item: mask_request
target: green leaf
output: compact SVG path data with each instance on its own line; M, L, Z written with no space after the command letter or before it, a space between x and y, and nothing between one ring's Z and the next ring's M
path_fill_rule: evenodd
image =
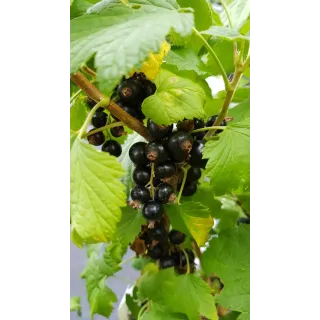
M73 19L82 15L85 14L89 7L90 8L92 5L93 4L89 2L84 0L73 0L73 2L70 8L70 19Z
M210 75L210 71L208 67L204 64L195 52L190 48L172 48L169 52L165 59L167 65L174 65L180 71L188 70L189 71L194 71L200 76L207 77Z
M240 225L242 226L232 229L226 230L220 233L218 238L213 238L210 242L210 246L204 253L201 258L201 264L204 270L207 275L214 273L221 277L224 287L220 295L215 297L219 304L234 311L242 312L242 315L237 319L249 319L250 289L250 225Z
M81 317L81 306L80 302L81 298L78 296L74 296L76 297L71 297L70 300L70 311L76 311L79 317L80 315Z
M72 20L70 28L71 30L71 74L76 71L95 54L95 65L97 69L97 78L100 83L100 87L109 95L114 88L120 81L123 75L128 75L133 68L139 68L144 61L148 58L149 54L158 52L166 36L172 28L182 36L186 36L192 33L193 21L193 13L178 12L179 7L172 1L158 0L135 0L135 6L124 6L120 1L104 2L99 3L91 8L88 14Z
M126 304L131 313L133 319L138 319L138 315L141 308L140 307L131 295L127 294L126 295Z
M194 202L186 202L180 205L170 205L166 206L167 212L168 215L173 228L190 235L194 238L198 245L198 246L202 246L207 241L208 235L213 225L213 219L210 214L209 208L200 203Z
M98 243L96 244L88 244L86 245L87 249L87 256L89 259L92 254L96 254L98 257L102 246L102 243Z
M233 97L232 98L232 102L242 102L247 99L250 98L250 87L241 87L236 90ZM226 96L226 91L224 90L220 91L215 95L219 98L224 100Z
M120 240L123 246L127 246L130 242L131 244L135 238L139 233L141 230L141 225L146 224L146 220L144 219L142 215L141 210L136 210L131 207L127 206L128 207L122 208L122 217L117 227L117 236Z
M249 0L234 0L227 6L233 26L233 29L238 30L245 24L250 13L250 4ZM221 19L224 24L224 25L228 26L229 25L227 16L224 10L221 14Z
M150 306L148 311L144 312L142 317L140 318L143 320L188 320L187 316L181 313L171 313L162 306L155 303L150 303Z
M73 145L77 138L77 133L76 133L72 131L70 131L70 149L72 149Z
M250 15L245 22L244 22L239 31L241 34L245 35L249 34L250 28Z
M83 100L79 99L76 99L76 100L70 109L70 129L74 131L76 131L80 129L85 121L87 117L88 113L87 108Z
M126 198L123 186L119 180L124 173L120 163L115 158L107 153L98 151L92 146L76 139L73 144L70 157L71 163L71 188L70 193L71 207L72 229L76 230L79 237L86 243L107 242L112 239L116 229L116 225L121 219L121 207L126 205Z
M241 103L230 109L229 108L228 115L229 116L233 117L232 123L240 122L250 117L250 99L247 99Z
M206 174L210 179L210 183L216 195L222 195L238 188L241 183L249 181L250 167L250 143L249 128L250 126L249 119L242 120L244 121L227 126L223 133L219 134L220 138L219 140L211 140L206 143L203 152L203 157L209 159L206 168Z
M139 257L135 259L132 262L132 267L137 270L143 270L146 265L154 261L150 258L146 257Z
M211 26L209 29L201 32L203 34L212 36L216 38L220 38L225 40L234 41L241 40L245 40L249 41L251 37L243 35L237 31L229 28L228 27L218 26Z
M142 107L143 113L159 125L168 125L182 120L185 118L204 118L204 112L203 107L206 98L203 90L200 86L189 79L180 77L162 68L154 81L157 87L156 93L144 100Z
M135 132L132 134L128 135L126 140L124 144L122 146L122 153L118 159L119 161L122 165L125 170L125 174L121 181L126 187L126 194L128 198L130 193L130 192L133 186L133 184L132 173L134 169L134 165L131 160L129 156L129 151L132 145L137 142L146 142L146 140L141 136L137 133Z

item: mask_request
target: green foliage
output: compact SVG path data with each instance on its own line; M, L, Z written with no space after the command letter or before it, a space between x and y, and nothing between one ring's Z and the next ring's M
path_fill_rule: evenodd
M250 2L247 0L234 0L227 6L233 26L233 29L238 30L246 23L250 13ZM221 19L224 25L229 25L227 16L224 10L221 14Z
M80 304L81 298L77 296L75 297L71 297L70 300L70 311L76 311L79 317L80 315L81 317L81 302Z
M142 107L144 114L155 122L160 125L168 125L186 118L202 118L204 114L203 106L205 102L205 94L202 88L197 84L187 78L183 78L172 73L167 70L161 69L155 81L157 88L156 93L144 100Z
M228 115L229 116L233 117L232 123L240 122L246 119L249 119L250 115L250 99L247 99L245 100L229 110Z
M74 131L75 131L79 130L82 126L88 114L87 108L83 100L79 99L76 99L76 100L70 109L70 129Z
M209 29L205 31L202 31L202 34L213 36L213 37L231 41L244 40L249 40L249 36L242 35L242 34L235 30L233 30L229 28L221 26L213 26Z

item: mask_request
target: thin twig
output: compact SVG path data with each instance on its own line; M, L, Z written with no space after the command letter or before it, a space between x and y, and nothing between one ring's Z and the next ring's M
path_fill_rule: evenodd
M118 127L119 126L123 126L123 124L120 120L119 122L115 122L104 126L88 132L84 135L83 136L82 138L85 138L89 136L98 132L100 132L110 128Z

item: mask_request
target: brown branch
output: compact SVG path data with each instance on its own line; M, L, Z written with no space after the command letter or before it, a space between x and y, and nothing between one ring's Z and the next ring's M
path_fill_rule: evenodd
M146 127L139 121L130 115L121 108L114 102L110 101L109 105L105 107L112 115L121 121L127 126L131 129L135 131L142 136L148 141L152 140L148 132ZM78 72L71 76L71 80L84 92L93 100L97 102L101 101L102 99L106 98L83 74Z
M95 71L94 71L88 67L87 66L83 66L81 69L86 73L94 78L96 78L97 75Z

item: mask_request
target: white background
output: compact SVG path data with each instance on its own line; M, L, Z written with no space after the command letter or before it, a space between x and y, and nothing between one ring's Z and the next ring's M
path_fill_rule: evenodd
M69 319L69 273L70 267L69 236L69 16L69 1L57 0L51 2L35 0L31 2L21 1L7 1L1 4L1 120L0 179L1 183L0 204L0 214L1 260L0 265L1 319L38 319L54 320ZM319 87L318 2L285 0L276 2L251 0L251 178L251 320L296 319L318 319L319 282L319 177Z

